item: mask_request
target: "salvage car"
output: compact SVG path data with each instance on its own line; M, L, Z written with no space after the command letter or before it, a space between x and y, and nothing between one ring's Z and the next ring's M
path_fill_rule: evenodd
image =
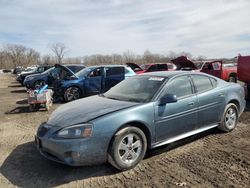
M56 80L64 79L68 79L75 73L85 68L85 66L81 64L74 64L62 65L56 64L55 66L42 73L38 74L35 74L27 76L26 77L23 83L27 88L39 88L47 84L50 86L54 86L53 85Z
M21 72L17 77L16 80L22 84L23 85L25 84L23 83L26 77L26 76L35 74L44 72L45 71L51 68L52 67L54 66L52 65L40 65L42 66L35 67L30 71Z
M250 56L240 56L242 55L238 56L237 64L238 72L238 79L244 82L245 83L246 93L247 98L250 99Z
M97 95L77 100L63 105L59 107L53 112L48 121L40 125L35 138L37 146L41 154L47 158L54 161L73 166L98 164L108 161L115 167L120 170L127 170L136 166L144 157L146 150L167 144L216 127L223 131L227 132L231 131L236 127L238 119L245 107L244 90L240 85L224 81L211 75L186 71L172 71L170 72L162 72L148 73L141 75L136 75L121 82L102 95Z
M135 75L134 71L129 67L122 65L103 65L99 66L91 66L84 69L71 76L70 79L65 79L58 83L60 84L55 91L57 93L62 95L63 99L67 102L78 99L82 97L84 97L97 94L102 93L108 90L123 80L134 75Z
M136 72L136 74L141 74L149 72L164 71L175 70L176 68L176 66L174 64L170 63L155 63L147 64L143 64L140 66L134 63L128 62L129 63L125 63L130 67L131 67L132 70Z
M189 71L193 70L197 72L203 72L217 77L222 79L226 81L233 82L237 82L237 66L233 64L224 64L223 61L219 60L209 60L198 62L194 62L190 60L185 56L180 56L175 59L171 60L177 67L177 70L184 70Z

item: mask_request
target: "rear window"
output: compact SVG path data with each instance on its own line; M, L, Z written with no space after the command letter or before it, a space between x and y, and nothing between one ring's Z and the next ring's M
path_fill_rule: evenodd
M158 64L158 70L160 71L164 71L168 70L168 68L167 64Z
M124 75L125 71L124 67L109 67L111 68L106 68L106 76L120 75Z
M209 90L213 88L213 85L209 77L201 75L192 75L192 78L196 88L197 92L203 92Z

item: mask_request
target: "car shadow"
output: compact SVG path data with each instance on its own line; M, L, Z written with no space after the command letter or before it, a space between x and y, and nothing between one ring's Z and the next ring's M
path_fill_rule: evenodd
M105 176L119 172L109 164L105 164L96 166L88 167L72 167L50 161L41 156L36 147L34 142L27 142L29 143L22 144L16 147L6 159L2 165L0 169L1 174L6 178L14 185L18 187L34 187L35 184L39 187L52 187L57 186L78 180L81 180L92 177Z
M19 87L24 87L21 85L10 85L7 87L16 87L14 88Z
M246 107L244 111L245 112L250 112L250 100L247 100L246 103Z
M223 132L216 128L214 128L207 131L194 135L178 141L165 145L152 149L147 151L145 158L149 158L156 155L162 154L162 153L170 151L177 148L188 144L210 135L223 134Z
M30 113L31 112L29 106L18 106L20 107L15 107L15 108L9 111L6 111L5 114L15 114L26 113Z
M16 104L28 104L28 99L24 99L16 101Z
M27 93L27 90L26 89L23 89L19 90L12 90L11 93Z
M107 163L100 165L93 166L89 167L72 167L61 164L45 159L38 151L34 142L27 142L29 143L22 144L16 147L6 159L0 169L1 174L10 181L10 182L18 187L32 187L37 184L42 187L51 187L58 186L74 181L78 180L82 180L93 177L98 177L111 175L121 173L113 167ZM221 134L222 132L216 129L212 129L203 133L184 139L180 141L153 149L149 150L146 154L145 159L152 157L190 143L194 141L212 134Z

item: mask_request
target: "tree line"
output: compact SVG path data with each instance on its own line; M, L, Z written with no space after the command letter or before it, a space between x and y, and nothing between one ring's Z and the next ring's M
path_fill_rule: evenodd
M138 64L168 62L173 59L181 55L185 55L189 58L200 60L207 59L204 56L192 57L192 54L187 52L182 52L178 53L171 51L165 54L153 53L146 49L142 55L135 54L132 50L128 50L120 54L115 54L107 55L97 54L80 57L65 57L70 50L62 43L56 43L48 45L53 55L44 55L42 56L39 52L34 49L18 44L7 44L3 46L0 50L0 69L12 69L17 66L21 66L25 67L33 65L46 64L57 64L55 63L63 64L61 63L68 64L75 64L82 63L88 66L92 65L113 64L124 64L128 62L132 62Z

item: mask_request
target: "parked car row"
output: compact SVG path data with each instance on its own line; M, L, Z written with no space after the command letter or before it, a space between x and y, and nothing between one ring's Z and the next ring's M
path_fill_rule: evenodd
M121 65L111 65L84 67L86 66L80 64L56 65L52 67L50 65L46 65L35 67L32 71L20 73L16 80L28 88L38 88L46 84L53 88L57 96L68 102L83 97L105 92L124 79L133 75L159 71L177 71L175 70L190 71L203 72L217 77L227 81L233 82L237 82L237 67L233 66L226 66L220 61L206 61L194 62L188 59L184 56L181 56L170 61L172 63L160 63L144 64L140 66L134 63L127 63L127 66Z

